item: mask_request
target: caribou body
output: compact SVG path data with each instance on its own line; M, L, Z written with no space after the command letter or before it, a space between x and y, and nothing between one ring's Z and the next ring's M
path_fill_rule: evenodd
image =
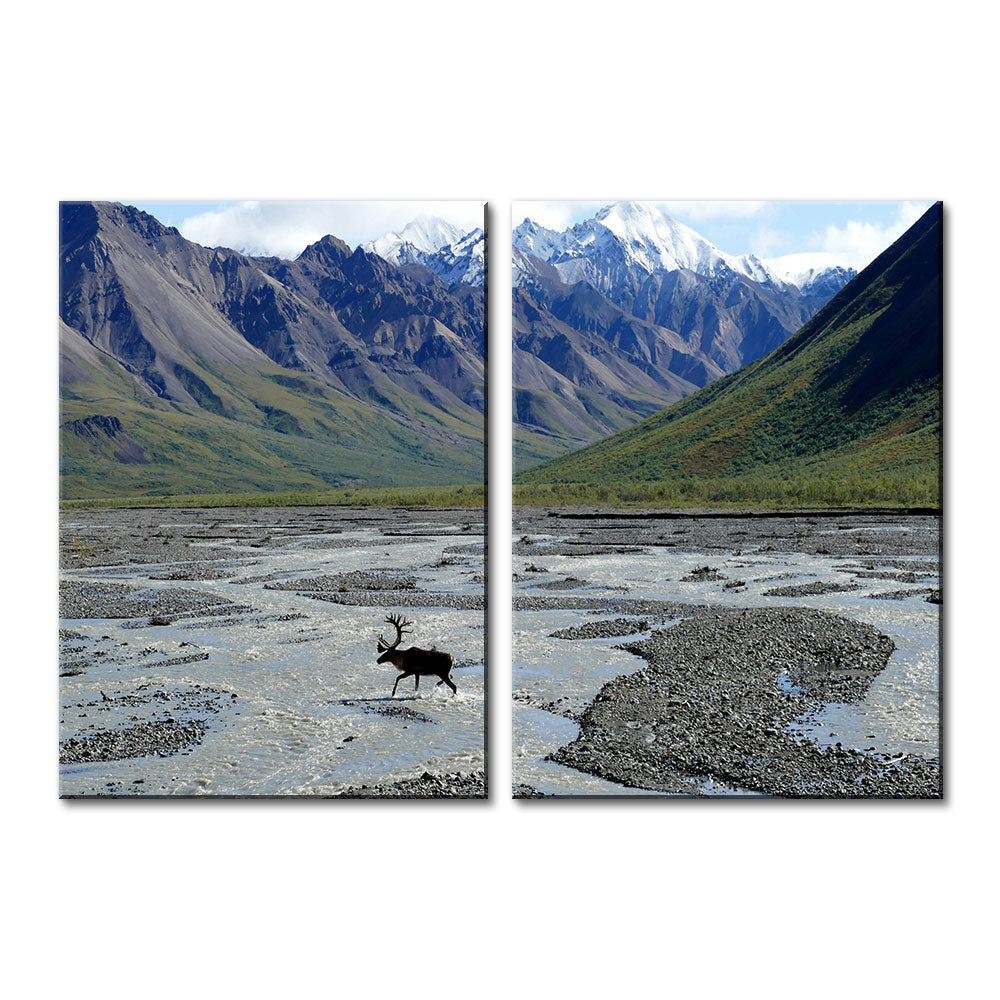
M453 656L433 648L429 650L414 646L403 649L398 648L403 635L410 631L411 621L405 620L399 615L390 614L384 619L396 629L396 640L391 644L387 643L382 635L378 636L377 647L379 654L378 663L391 662L400 672L397 677L390 697L394 697L399 681L408 676L415 676L415 691L419 689L419 681L422 676L435 676L439 678L437 685L446 684L450 687L453 693L457 693L457 688L450 678L450 673L454 664Z

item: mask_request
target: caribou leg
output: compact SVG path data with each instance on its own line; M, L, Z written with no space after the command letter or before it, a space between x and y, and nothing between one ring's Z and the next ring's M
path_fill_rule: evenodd
M416 674L415 677L415 693L419 688L420 675Z
M399 681L408 676L410 676L410 672L402 672L397 677L390 697L394 697L396 692Z
M449 676L442 677L442 682L447 684L452 690L453 694L457 694L457 688L455 684L451 680Z

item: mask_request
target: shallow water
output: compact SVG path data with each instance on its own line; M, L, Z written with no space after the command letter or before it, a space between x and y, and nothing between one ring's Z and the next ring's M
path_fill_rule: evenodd
M207 717L210 727L201 745L172 757L61 765L60 790L64 795L91 794L119 784L118 793L175 794L331 794L352 785L394 781L424 773L470 772L484 768L484 613L400 605L354 607L317 600L288 591L266 590L263 583L237 583L221 580L169 582L150 578L184 566L180 562L102 574L100 570L66 571L67 578L114 579L134 585L205 590L254 609L236 624L222 624L228 615L177 620L169 626L128 628L119 620L61 621L61 625L96 639L108 635L116 649L145 652L140 666L91 659L82 675L60 678L60 739L129 724L132 714L146 720L149 710L105 705L101 692L113 698L147 684L169 691L199 684L224 691L222 711ZM438 567L443 547L480 538L443 532L379 547L375 529L291 537L262 548L234 545L234 555L255 561L237 569L238 576L278 573L287 579L378 568L404 569L416 576L418 588L453 593L482 593L482 585L471 578L483 572L481 555L450 555L451 564ZM401 682L394 701L387 700L398 672L390 664L377 665L376 634L393 631L382 620L389 611L401 612L416 624L403 643L439 647L468 665L453 672L459 695L425 677L415 695L413 677ZM433 722L384 717L370 711L393 704L413 709ZM156 658L208 652L208 660L157 668ZM281 621L280 615L305 615ZM334 539L338 548L322 547Z
M515 594L639 598L730 607L809 607L871 624L892 639L896 646L886 669L875 679L862 702L852 705L827 704L796 721L793 728L820 743L937 758L939 754L939 606L927 603L922 594L900 601L874 600L873 595L895 590L939 587L938 575L920 576L917 583L855 578L845 567L903 558L888 552L879 556L850 557L750 551L713 555L654 546L641 553L577 556L544 555L545 573L532 573L514 583ZM589 703L608 679L640 669L645 661L613 647L629 640L620 638L579 641L549 638L551 631L597 618L631 617L616 611L600 612L546 610L514 612L514 688L536 706L564 698L559 706L577 711ZM576 737L575 723L555 727L563 742L537 737L547 731L524 705L514 704L514 781L532 784L551 775L549 769L559 767L559 781L546 788L554 794L586 794L591 777L540 758ZM818 581L860 585L856 591L791 597L765 596L766 590ZM685 581L680 578L706 564L731 580L745 580L746 587L725 591L725 581ZM538 585L571 576L584 581L572 590L553 592ZM515 556L515 573L532 561ZM661 620L650 623L659 630L670 624ZM712 793L729 793L727 789L705 788Z

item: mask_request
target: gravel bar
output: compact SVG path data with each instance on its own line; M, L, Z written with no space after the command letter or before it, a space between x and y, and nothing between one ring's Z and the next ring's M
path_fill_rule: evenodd
M339 793L333 797L350 798L386 798L409 799L438 798L487 798L486 776L484 771L478 771L468 775L457 773L438 775L433 775L426 771L418 778L404 779L393 783L370 785L362 785Z
M613 620L600 620L560 629L550 633L550 637L568 640L579 640L622 637L647 631L650 623L645 619L634 620L618 618Z
M72 737L60 745L59 763L65 764L132 759L145 756L167 757L200 744L208 727L198 719L183 722L173 719L152 722L142 722L124 729L104 730L85 737Z
M872 679L886 666L894 643L871 626L805 608L717 610L654 633L651 639L621 647L647 660L646 668L608 682L581 716L579 737L548 759L630 787L698 794L708 779L725 786L776 796L813 797L935 798L942 795L939 763L905 755L894 758L840 747L824 748L786 728L826 701L854 702L863 697Z

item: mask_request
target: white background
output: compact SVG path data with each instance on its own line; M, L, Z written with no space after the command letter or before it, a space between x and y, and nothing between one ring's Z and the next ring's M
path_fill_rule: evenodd
M314 996L644 995L705 996L973 996L983 992L994 938L996 747L995 533L997 336L995 16L989 6L969 3L691 3L685 10L654 3L385 3L337 5L294 3L90 3L12 5L4 24L3 358L5 363L4 692L6 982L13 996ZM947 801L927 804L509 802L509 251L508 204L515 199L618 198L942 198L947 205ZM395 198L482 198L493 203L491 293L492 801L477 803L63 803L56 799L56 211L59 198Z

